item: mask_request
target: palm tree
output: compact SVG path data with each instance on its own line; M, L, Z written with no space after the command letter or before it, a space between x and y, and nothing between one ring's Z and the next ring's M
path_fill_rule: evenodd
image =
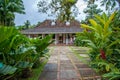
M17 13L24 14L25 12L24 13L24 8L23 1L21 0L0 0L0 25L7 26L11 26L14 22L15 17L15 13Z
M24 22L25 29L28 29L30 25L31 25L29 20L26 20L25 24Z

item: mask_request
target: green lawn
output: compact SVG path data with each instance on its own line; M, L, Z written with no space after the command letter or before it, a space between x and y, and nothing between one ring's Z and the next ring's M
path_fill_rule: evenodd
M79 59L81 61L85 63L88 63L89 56L88 55L89 48L85 47L80 47L74 46L70 46L70 48L73 52Z

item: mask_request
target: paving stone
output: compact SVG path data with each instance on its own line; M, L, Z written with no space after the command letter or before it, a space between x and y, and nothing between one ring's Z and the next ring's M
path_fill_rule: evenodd
M79 55L82 57L86 57L84 58L89 57L88 55L83 53L83 54L80 53Z
M62 63L65 64L69 63L72 64L70 60L60 60L61 65Z
M90 77L85 77L81 79L86 80L103 80L99 77L100 78L95 78L94 76Z
M48 59L51 60L57 60L58 58L58 56L52 56Z
M60 55L60 60L69 60L69 58L65 55Z
M74 69L74 66L72 64L68 63L69 64L61 64L60 66L60 70L70 70Z
M70 79L68 80L78 78L77 74L75 70L63 70L65 71L60 71L60 79Z
M47 63L44 68L44 71L57 71L57 64L51 63Z
M74 64L75 63L79 63L77 64L82 63L82 61L75 59L73 59Z
M79 70L79 74L80 73L82 77L90 77L95 76L95 72L92 70Z
M59 79L62 80L80 80L82 79L76 78L75 79L73 78L71 79Z
M88 51L86 50L81 50L83 49L79 50L81 49L75 51L82 53L86 53Z
M39 80L81 80L80 77L81 75L82 80L102 80L97 73L90 68L89 67L88 65L84 63L75 56L68 46L56 46L58 47L54 47L53 53L51 50L51 54L52 53L50 58L49 58L48 62L45 66L43 71L40 76ZM79 50L80 53L80 51L83 52L87 51L81 48L77 48L76 46L76 50ZM84 58L88 61L90 59Z
M83 68L88 68L90 67L86 64L75 64L78 69Z
M57 80L57 72L42 72L42 74L40 76L39 80Z
M59 53L55 53L51 54L51 56L57 56L58 54Z
M53 63L57 64L59 62L56 60L49 60L48 63Z
M66 52L64 51L59 54L66 55Z

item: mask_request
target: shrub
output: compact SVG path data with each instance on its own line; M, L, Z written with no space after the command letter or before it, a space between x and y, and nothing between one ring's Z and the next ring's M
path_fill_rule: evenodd
M10 78L21 73L21 72L24 73L24 70L26 74L31 72L32 68L32 67L35 63L40 57L43 57L46 52L44 51L47 47L47 46L53 42L51 41L52 35L49 35L43 39L35 38L37 39L30 39L23 35L17 30L13 28L7 27L0 27L0 79L4 79L5 80ZM25 77L29 77L30 74L26 75L28 76L23 76Z
M84 33L87 38L87 39L83 41L86 41L88 45L91 49L89 56L90 55L91 62L91 66L96 69L96 70L101 72L104 73L108 73L108 74L112 72L118 72L119 74L120 70L120 49L119 51L120 47L120 38L119 33L120 35L120 29L119 27L115 27L115 23L114 19L116 14L118 13L116 12L114 12L110 17L108 16L104 13L100 16L101 15L95 15L96 20L91 19L89 20L91 24L91 26L85 25L86 24L81 24L82 27L85 28L85 32ZM86 29L90 30L90 31L89 33ZM115 77L115 75L112 76ZM108 75L107 76L108 78ZM118 79L118 76L117 77ZM119 78L120 80L120 77Z

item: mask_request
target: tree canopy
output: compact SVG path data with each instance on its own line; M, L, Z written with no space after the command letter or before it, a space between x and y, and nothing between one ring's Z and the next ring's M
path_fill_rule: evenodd
M24 8L23 1L21 0L0 0L0 25L6 26L10 26L14 25L15 13L17 13L24 14L25 12L24 13Z
M78 14L78 10L76 6L77 5L75 5L78 0L49 0L51 1L42 0L41 2L40 0L38 4L39 12L46 13L49 15L53 14L51 15L54 16L52 15L56 16L58 19L63 20L67 20L67 21L75 18L73 17L76 16Z

